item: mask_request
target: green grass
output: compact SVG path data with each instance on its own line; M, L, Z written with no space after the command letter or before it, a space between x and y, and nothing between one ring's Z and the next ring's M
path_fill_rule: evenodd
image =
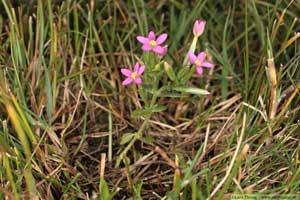
M299 146L300 118L300 5L299 1L222 0L214 1L205 0L191 1L172 0L168 1L147 1L141 0L119 1L110 0L104 1L53 1L33 0L30 5L23 0L13 4L6 0L1 0L0 7L0 175L0 199L100 199L227 199L233 194L300 194ZM179 74L184 59L193 39L192 30L194 21L200 18L207 20L205 33L199 38L196 49L207 51L216 65L211 71L205 70L202 77L194 75L186 85L209 91L209 95L181 94L185 88L177 88L176 98L165 97L159 92L148 96L138 95L141 90L134 86L124 88L121 84L124 77L120 73L121 67L131 68L138 59L149 58L141 50L141 46L136 40L136 35L145 35L151 30L157 33L168 33L168 53L165 58L165 67L173 69L165 73L159 85L166 85ZM139 111L149 98L152 111Z

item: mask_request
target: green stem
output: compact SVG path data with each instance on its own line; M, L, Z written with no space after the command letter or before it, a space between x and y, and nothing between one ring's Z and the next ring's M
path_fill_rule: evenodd
M132 140L131 141L122 152L119 157L119 160L117 161L116 166L117 168L119 165L121 160L120 159L123 159L124 155L126 155L129 150L133 145L136 141L136 140L141 138L142 137L142 133L146 126L147 126L150 119L151 115L148 115L139 129L135 134Z
M131 141L130 142L122 152L119 157L119 158L116 163L116 167L118 167L120 163L121 159L123 159L124 155L126 155L129 150L133 145L136 141L142 137L142 134L144 130L147 126L150 119L152 115L153 114L148 114L150 115L147 115L144 121L139 129L135 134ZM158 94L154 94L152 97L150 106L153 106L156 102L156 101Z
M194 37L191 45L189 49L190 52L191 50L194 54L196 48L197 40L198 42L198 37ZM189 67L191 65L188 64L189 58L188 53L185 57L183 64L183 66L185 66Z

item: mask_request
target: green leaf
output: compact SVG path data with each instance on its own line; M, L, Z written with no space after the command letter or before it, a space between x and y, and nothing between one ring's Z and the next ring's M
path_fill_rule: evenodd
M105 180L103 179L105 178L101 178L100 183L100 190L101 200L107 200L111 199L110 196L109 188Z
M177 75L178 79L180 80L189 73L190 69L189 67L182 67L179 71Z
M202 89L191 87L176 87L172 89L179 92L181 92L188 93L198 95L206 95L211 94L207 91Z
M190 79L193 74L195 70L195 67L189 68L191 67L183 67L180 71L179 69L178 76L177 75L178 79L181 84L186 84L186 82Z
M147 109L142 109L138 110L134 110L131 114L131 117L134 118L144 117L150 114L151 114L151 110Z
M161 92L159 95L159 97L167 97L176 98L180 98L184 96L182 94L178 92L173 92L175 91L171 92L167 91L165 92Z
M151 112L161 112L167 109L167 107L162 105L156 105L158 104L155 105L150 108Z
M51 121L52 113L53 106L52 103L53 105L52 98L52 91L50 77L49 69L46 68L45 71L45 76L46 90L47 102L46 107L47 115L49 123L50 125Z
M132 119L133 118L144 117L152 113L156 112L160 112L164 111L167 107L166 106L158 105L154 105L154 106L147 108L133 111L131 114Z
M122 136L120 144L123 145L131 141L131 139L136 135L133 133L127 133Z
M178 194L177 193L173 191L169 191L169 193L168 191L166 195L168 198L168 200L178 200L179 198Z
M153 144L154 140L155 139L151 136L144 136L140 138L140 140L147 144Z
M141 182L143 181L139 182L135 185L133 185L134 197L135 200L142 200L141 194L142 192L142 188L143 182Z

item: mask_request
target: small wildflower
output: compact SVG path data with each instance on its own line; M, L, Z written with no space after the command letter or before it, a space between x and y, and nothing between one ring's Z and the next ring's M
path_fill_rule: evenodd
M201 36L203 33L205 28L206 22L206 21L199 19L201 20L196 20L194 24L193 31L194 36L197 37Z
M138 85L142 83L142 80L140 76L142 75L145 69L145 67L144 65L140 66L141 65L137 62L134 67L134 70L132 71L128 69L124 69L126 68L121 69L121 73L127 77L122 83L123 86L124 84L124 86L129 84L133 82L134 81L137 85L138 83Z
M191 64L195 64L196 66L196 70L199 75L201 75L203 72L202 66L203 67L211 68L215 65L209 62L205 61L206 54L205 52L201 52L196 56L193 52L189 51L188 53L189 59Z
M161 44L167 39L168 35L165 33L162 34L156 39L155 33L152 31L150 31L148 35L148 37L138 36L137 35L137 40L141 43L143 44L142 49L144 51L152 51L162 56L166 54L167 50L167 48L166 47L162 47Z

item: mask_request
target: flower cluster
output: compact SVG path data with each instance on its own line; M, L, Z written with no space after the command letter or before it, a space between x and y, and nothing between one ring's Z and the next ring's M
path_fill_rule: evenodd
M153 52L157 55L162 56L166 55L167 51L167 47L162 45L167 39L168 36L165 32L157 37L153 31L150 31L147 37L141 36L137 36L137 40L142 44L142 50L146 52ZM139 85L142 83L142 75L145 70L145 65L141 65L137 62L134 67L133 71L128 69L122 68L121 73L127 78L121 84L125 86L133 82ZM203 67L211 68L215 65L205 60L206 56L206 52L200 52L197 56L191 49L188 53L189 63L196 66L196 71L199 75L203 75ZM205 27L206 22L203 20L196 20L194 24L193 31L194 37L197 38L203 34Z
M144 45L142 45L142 50L146 52L151 51L161 56L164 56L167 52L167 47L160 46L166 41L166 40L168 36L166 33L164 33L157 37L153 31L149 31L148 37L138 36L137 35L137 40ZM129 84L133 82L139 85L142 83L141 75L142 75L145 69L145 65L139 66L141 65L137 62L134 67L133 71L124 68L120 70L122 74L127 77L122 83L124 86Z

